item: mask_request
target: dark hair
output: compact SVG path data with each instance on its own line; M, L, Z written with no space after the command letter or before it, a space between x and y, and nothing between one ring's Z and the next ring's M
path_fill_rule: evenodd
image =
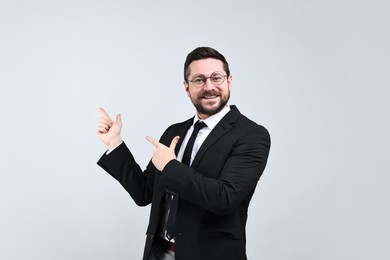
M188 54L184 65L184 79L188 84L188 78L190 73L189 69L189 65L194 61L204 59L211 58L219 60L223 63L223 68L225 71L228 77L230 76L230 72L228 63L223 55L216 50L210 47L198 47Z

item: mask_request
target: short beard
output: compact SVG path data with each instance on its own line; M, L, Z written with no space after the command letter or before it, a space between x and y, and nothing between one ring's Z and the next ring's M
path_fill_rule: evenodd
M211 116L218 113L219 112L225 107L227 103L230 98L230 91L228 91L226 99L223 99L221 96L221 100L219 106L213 109L208 109L202 106L201 102L196 102L198 103L193 102L194 105L197 111L202 114L206 115Z

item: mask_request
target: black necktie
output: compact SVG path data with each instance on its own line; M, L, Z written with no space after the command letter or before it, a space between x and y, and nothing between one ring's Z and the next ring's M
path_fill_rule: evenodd
M176 216L178 204L178 195L176 194L172 194L172 198L171 203L170 210L167 222L166 230L167 232L166 237L170 240L174 237L175 233L176 225ZM182 162L183 163L187 165L190 165L191 156L193 148L195 141L200 129L206 127L206 123L198 121L194 124L194 128L191 136L188 142L183 155Z
M194 125L194 128L191 136L188 142L183 155L182 162L183 163L187 165L190 165L191 156L194 144L200 129L201 129L207 126L206 125L204 122L197 121Z

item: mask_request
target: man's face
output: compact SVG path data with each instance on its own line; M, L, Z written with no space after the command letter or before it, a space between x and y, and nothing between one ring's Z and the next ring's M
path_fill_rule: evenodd
M205 83L202 87L195 86L191 81L195 75L200 75L206 77L210 77L215 72L222 72L223 75L227 75L223 68L223 64L220 60L209 58L193 61L189 66L189 72L188 83L184 81L185 90L197 110L199 118L204 119L221 111L226 105L230 97L230 92L232 85L232 79L231 74L229 77L225 77L223 83L219 85L216 85L212 83L210 78L207 78Z

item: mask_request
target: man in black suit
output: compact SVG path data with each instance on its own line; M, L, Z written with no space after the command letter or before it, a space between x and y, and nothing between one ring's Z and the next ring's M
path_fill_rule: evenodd
M108 150L97 163L118 181L128 192L137 205L144 206L152 203L143 260L171 259L182 260L246 260L246 234L245 230L248 207L258 181L266 165L270 147L270 136L265 128L255 123L240 113L237 107L228 105L232 81L228 64L224 56L214 49L207 47L199 47L188 54L184 68L184 85L186 93L196 108L195 116L183 122L171 125L158 141L148 136L147 138L155 147L152 159L145 170L141 170L130 151L120 137L122 122L120 114L114 122L102 108L98 129L98 136L107 145Z

